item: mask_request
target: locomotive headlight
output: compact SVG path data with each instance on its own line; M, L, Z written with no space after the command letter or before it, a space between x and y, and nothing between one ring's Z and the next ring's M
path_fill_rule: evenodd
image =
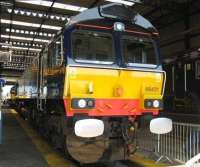
M91 109L95 107L95 99L91 98L73 98L71 101L71 107L74 109Z
M78 107L83 108L85 108L87 104L86 100L82 99L81 98L78 102Z
M117 31L125 31L125 25L123 23L119 22L115 22L114 25L114 30Z
M158 100L154 100L153 103L153 107L157 108L161 105L160 104Z
M163 101L159 99L145 99L144 102L144 107L147 108L162 109L163 107Z

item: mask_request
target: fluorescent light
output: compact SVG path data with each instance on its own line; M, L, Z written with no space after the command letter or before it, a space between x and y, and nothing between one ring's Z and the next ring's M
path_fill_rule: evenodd
M59 20L60 18L60 16L56 16L56 19Z
M26 10L26 15L29 16L31 15L31 12L27 11Z
M24 47L20 47L12 46L2 45L3 48L9 48L13 49L26 50L35 51L40 52L41 50L42 49L30 48Z
M38 13L32 12L32 15L35 17L37 14Z
M56 16L52 15L50 17L51 19L55 19L53 18Z
M87 9L88 8L72 5L60 3L56 3L56 1L53 6L55 8L63 9L68 10L81 12ZM34 0L15 0L18 2L22 3L26 3L30 4L43 6L50 7L52 4L52 2L43 0L42 1Z
M61 17L61 18L63 22L66 18L65 17Z
M53 7L61 9L69 10L82 12L83 11L87 9L88 8L82 7L71 5L59 3L54 3Z
M9 32L11 30L8 28L6 28L6 32Z
M107 0L105 1L111 2L118 3L130 6L134 5L136 3L132 2L123 0Z
M24 22L20 21L16 21L12 20L14 21L3 19L0 20L2 22L0 23L11 24L23 26L32 27L40 27L40 24L34 23ZM59 26L44 25L43 24L41 28L47 29L60 30L63 28Z
M43 17L43 14L41 13L38 14L39 17Z
M19 10L14 10L15 15L16 14L19 13Z
M1 35L1 38L6 38L15 39L28 41L32 41L34 39L32 38L25 37L13 36L5 35ZM40 38L35 38L34 41L47 43L50 42L49 40L39 39Z
M20 13L22 15L26 14L25 13L25 11L21 10Z
M7 9L8 13L11 13L12 11L12 9Z

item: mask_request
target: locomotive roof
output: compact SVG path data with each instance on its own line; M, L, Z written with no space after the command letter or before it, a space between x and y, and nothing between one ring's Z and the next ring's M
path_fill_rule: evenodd
M149 21L139 14L133 11L133 10L122 4L119 4L113 3L111 4L100 6L86 10L74 17L66 24L66 27L75 25L75 24L83 22L88 21L103 19L107 18L114 19L118 20L131 22L131 24L138 26L152 33L156 33L158 32L157 30Z

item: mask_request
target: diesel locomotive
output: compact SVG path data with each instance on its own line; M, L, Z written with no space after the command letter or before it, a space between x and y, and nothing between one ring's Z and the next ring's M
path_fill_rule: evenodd
M87 163L106 161L123 160L128 158L131 153L136 149L135 140L136 125L141 116L145 114L157 115L163 107L163 103L162 99L165 85L165 73L162 69L158 40L160 35L152 24L142 16L123 5L119 4L109 4L86 10L71 19L66 25L42 51L40 55L35 58L31 66L26 69L22 77L18 80L16 100L17 110L22 113L25 118L29 120L58 148L64 148L66 155L80 162Z

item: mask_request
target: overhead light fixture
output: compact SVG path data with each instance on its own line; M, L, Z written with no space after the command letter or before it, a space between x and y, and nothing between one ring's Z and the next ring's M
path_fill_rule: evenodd
M16 14L20 13L19 12L19 10L15 9L14 12Z
M20 47L12 46L2 45L3 48L8 48L22 50L27 50L40 52L41 50L42 49L30 48L24 47Z
M67 19L65 17L61 17L62 22L63 21Z
M17 33L21 32L17 29L16 32Z
M31 15L31 12L30 11L26 11L26 15L29 16Z
M25 14L25 11L21 10L20 9L20 14L23 15Z
M105 1L111 2L123 4L128 6L132 6L136 3L130 1L120 0L107 0Z
M10 24L18 25L23 26L32 27L36 27L36 28L40 27L40 24L34 23L32 23L19 21L12 20L14 21L4 19L0 19L1 23ZM59 26L44 25L42 25L41 28L45 29L60 30L63 28Z
M37 16L37 13L33 12L32 13L32 14L34 17Z
M56 16L56 19L59 20L60 18L60 16Z
M61 9L74 11L81 12L87 9L88 8L73 5L60 3L55 2L53 5L53 8L57 8ZM53 4L52 3L51 1L47 1L43 0L42 1L34 0L16 0L17 2L30 4L44 6L49 7Z
M15 32L15 30L13 29L11 29L11 32Z
M42 15L44 14L40 13L38 15L40 18L44 16Z
M56 17L53 15L51 15L50 18L53 19Z
M7 8L8 13L11 13L12 11L13 10L9 8L8 10Z
M6 28L6 32L9 32L11 30L8 28Z
M29 41L33 41L33 38L23 37L15 36L3 35L2 33L1 38L7 38L20 40ZM48 40L41 39L37 38L34 38L34 41L45 43L51 42Z

